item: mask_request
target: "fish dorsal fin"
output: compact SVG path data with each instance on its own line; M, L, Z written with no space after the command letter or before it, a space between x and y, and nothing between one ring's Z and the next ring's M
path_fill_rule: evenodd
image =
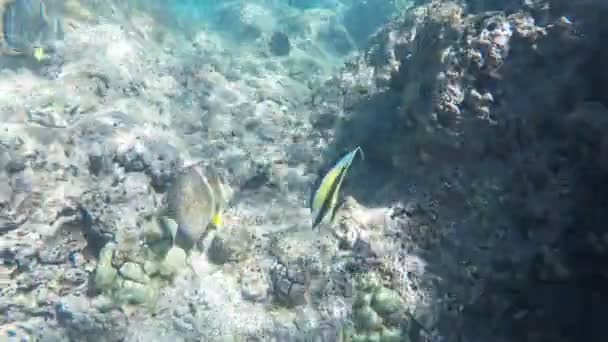
M358 151L360 153L362 161L363 160L365 160L365 156L363 151L361 147L359 146L357 146L355 150L356 151Z
M352 163L358 151L361 155L362 156L362 160L364 159L364 155L363 151L360 146L357 146L357 147L347 154L345 155L337 162L336 163L334 167L341 167L348 168Z

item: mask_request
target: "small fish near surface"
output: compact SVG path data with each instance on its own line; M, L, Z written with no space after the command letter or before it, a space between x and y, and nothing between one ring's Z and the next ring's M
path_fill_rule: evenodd
M39 62L43 60L46 57L45 52L43 47L35 47L33 50L33 57Z
M54 14L49 14L48 9L43 0L0 0L0 55L11 56L32 56L35 60L39 62L47 58L47 51L46 47L50 47L52 41L63 38L63 32L60 18Z
M188 167L181 171L167 193L167 215L175 220L178 224L173 243L189 253L196 243L204 237L208 229L212 227L218 228L222 227L222 214L225 204L229 201L230 190L218 174L209 168L203 172L199 170L198 166L194 165Z
M357 153L361 154L362 159L364 159L364 155L362 150L360 147L356 147L355 149L344 156L328 171L321 181L319 186L312 196L310 205L313 218L312 227L313 229L321 223L328 213L330 213L330 222L333 222L336 213L338 194L344 178Z

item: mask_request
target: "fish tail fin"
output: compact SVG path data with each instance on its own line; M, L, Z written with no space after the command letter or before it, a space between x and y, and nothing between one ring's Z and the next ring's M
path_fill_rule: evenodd
M213 217L211 222L214 227L219 229L220 228L221 228L223 224L223 220L222 215L220 212L217 212Z
M44 48L40 47L36 47L35 49L34 47L34 51L33 55L35 59L39 62L44 59L45 55L45 53Z

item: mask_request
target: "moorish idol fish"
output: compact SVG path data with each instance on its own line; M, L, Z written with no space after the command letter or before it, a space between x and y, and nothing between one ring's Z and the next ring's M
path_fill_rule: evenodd
M318 187L311 198L311 202L310 205L313 219L312 226L313 229L320 224L329 211L330 213L330 222L333 222L336 212L338 195L343 179L357 152L360 152L363 160L364 156L362 149L358 146L339 160L327 173L323 178Z

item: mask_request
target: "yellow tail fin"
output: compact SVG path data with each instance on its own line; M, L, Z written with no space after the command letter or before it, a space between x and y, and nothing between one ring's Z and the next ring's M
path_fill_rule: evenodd
M221 213L216 213L212 219L211 223L216 227L214 228L221 228L223 223L223 219Z
M35 59L39 62L43 59L44 59L45 55L44 48L40 47L36 47L34 50L34 54L33 55Z

